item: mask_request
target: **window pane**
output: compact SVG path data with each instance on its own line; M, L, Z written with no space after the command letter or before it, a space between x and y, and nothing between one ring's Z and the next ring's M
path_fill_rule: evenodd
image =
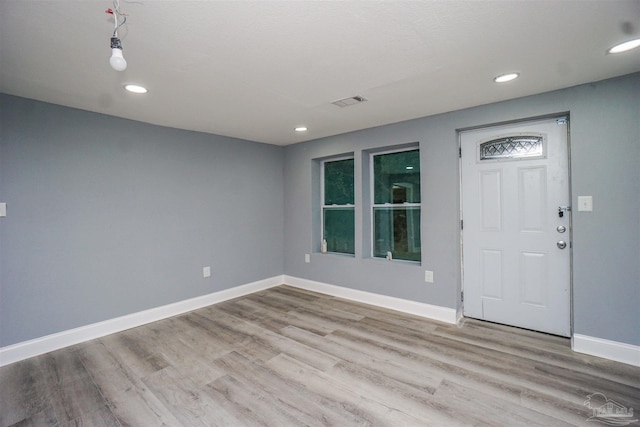
M344 159L346 160L333 161L324 163L324 204L329 205L336 204L341 205L354 203L354 159Z
M327 251L343 253L354 254L354 208L323 208L324 234L324 238L327 242Z
M480 145L480 160L510 159L533 158L541 158L544 154L543 138L541 136L529 135L521 135L501 138L485 142Z
M419 150L407 151L374 156L374 204L379 204L388 203L399 204L407 202L412 203L420 203L420 173Z
M392 253L393 259L398 259L416 261L421 261L420 230L420 207L396 207L392 208L374 208L374 257L386 257L389 250Z

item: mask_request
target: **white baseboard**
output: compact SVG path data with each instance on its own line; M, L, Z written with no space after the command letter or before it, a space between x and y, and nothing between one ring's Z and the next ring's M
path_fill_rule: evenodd
M452 324L456 324L456 309L432 305L363 291L343 287L285 275L284 278L284 283L291 286L359 302L390 309L423 317Z
M438 306L357 290L285 275L281 275L163 306L88 325L0 348L0 367L25 359L93 339L171 317L204 307L284 284L337 297L407 313L451 324L455 324L458 319L456 309ZM574 351L640 367L640 346L633 345L577 334L572 337L572 347Z
M284 283L284 276L281 275L182 301L119 317L57 333L0 348L0 367L25 359L93 339L171 317L214 304L280 285Z
M640 367L640 346L623 343L579 334L574 334L572 338L572 347L573 351L600 357L627 364Z

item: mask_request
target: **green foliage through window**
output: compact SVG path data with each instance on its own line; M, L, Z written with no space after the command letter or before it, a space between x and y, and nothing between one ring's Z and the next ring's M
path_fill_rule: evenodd
M374 155L373 160L373 236L373 257L386 257L390 252L393 259L399 259L413 261L421 261L421 243L420 218L421 214L420 161L419 150L413 150Z
M420 234L420 207L411 207L407 208L401 207L399 208L374 208L374 257L387 257L387 252L391 252L393 259L398 259L414 261L421 261Z
M354 254L355 224L354 205L354 158L323 162L323 206L322 210L323 238L326 243L327 252Z
M341 253L354 254L354 229L355 223L354 212L354 208L324 208L324 237L327 243L327 251Z
M324 205L342 205L354 203L354 159L347 159L343 160L333 161L324 163Z
M419 150L412 150L374 156L374 204L379 204L390 203L394 204L407 203L420 203L420 173Z

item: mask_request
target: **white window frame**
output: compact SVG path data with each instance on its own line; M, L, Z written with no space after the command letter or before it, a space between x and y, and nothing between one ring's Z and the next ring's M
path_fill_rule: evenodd
M354 211L354 218L355 216L355 204L347 204L341 205L335 204L329 205L325 204L325 164L328 163L345 160L354 160L354 203L355 201L355 193L356 189L355 182L355 155L348 155L346 156L334 157L323 160L320 163L320 190L321 196L320 211L321 219L320 217L321 229L320 239L321 245L321 252L325 252L323 243L325 239L324 231L325 227L325 217L324 215L325 209L342 209L349 208ZM345 252L334 252L326 250L327 253L350 256L355 255ZM355 251L355 234L354 236L354 253Z
M370 153L369 165L370 187L370 222L371 226L370 233L370 253L372 258L377 259L383 258L375 255L375 223L374 212L375 208L388 208L401 207L403 208L416 207L420 209L420 216L422 216L422 203L410 203L406 202L401 204L388 203L378 204L375 203L375 181L374 158L376 156L391 154L409 151L416 151L420 152L419 146L413 146L409 147L375 152ZM417 263L421 263L421 260L417 261L401 259L391 259L395 261ZM423 244L421 236L418 236L420 241L419 245ZM422 180L422 170L420 170L420 175ZM410 239L412 245L414 244L413 239ZM413 223L412 228L416 226ZM423 200L421 196L419 200ZM393 255L393 247L391 251Z

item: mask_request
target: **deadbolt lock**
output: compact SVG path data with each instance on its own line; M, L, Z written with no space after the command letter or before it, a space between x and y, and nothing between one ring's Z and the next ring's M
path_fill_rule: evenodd
M558 209L558 215L561 219L563 217L565 212L571 211L571 207L569 206L559 206Z

